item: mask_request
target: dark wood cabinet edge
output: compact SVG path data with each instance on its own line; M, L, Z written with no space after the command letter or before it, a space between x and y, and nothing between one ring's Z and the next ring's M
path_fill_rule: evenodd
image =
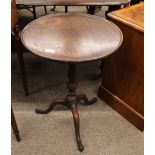
M102 86L100 86L98 92L98 97L111 107L115 110L131 123L137 128L141 131L145 130L144 129L144 117L140 114L127 104L116 96L111 92Z

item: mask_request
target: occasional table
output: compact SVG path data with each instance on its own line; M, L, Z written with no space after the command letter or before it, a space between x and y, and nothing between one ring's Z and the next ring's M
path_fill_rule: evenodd
M79 124L79 116L78 112L77 105L82 99L87 106L96 102L97 102L97 98L95 97L89 100L85 94L77 94L76 91L77 86L76 77L76 63L86 62L101 59L111 54L119 48L122 42L123 38L122 34L119 28L111 22L101 17L83 14L56 14L54 15L50 15L39 18L33 21L26 26L22 32L21 38L23 43L28 50L35 54L48 59L64 62L69 64L67 88L68 92L65 98L58 98L54 99L48 108L44 110L36 109L36 113L41 114L46 114L50 112L56 105L61 104L71 109L73 116L75 128L76 138L79 151L83 151L84 147L81 141L80 135Z

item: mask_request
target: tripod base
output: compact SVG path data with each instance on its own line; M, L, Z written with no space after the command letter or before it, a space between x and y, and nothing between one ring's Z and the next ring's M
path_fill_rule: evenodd
M35 110L37 114L46 114L53 110L54 107L59 104L66 106L71 109L73 115L75 130L76 138L77 142L78 150L82 152L84 149L84 147L81 141L80 134L80 128L79 130L80 124L79 116L77 106L78 103L79 105L80 101L84 101L83 104L84 105L91 105L97 102L97 97L95 97L91 100L89 101L86 95L84 94L79 94L81 95L77 95L70 97L72 96L68 96L65 98L57 98L53 100L48 108L44 110L38 109Z
M82 152L84 149L84 147L81 141L80 134L80 123L78 111L77 106L78 103L80 103L80 101L84 101L84 105L90 105L97 102L97 98L95 97L91 100L89 101L86 95L84 94L77 95L75 90L76 90L77 85L76 80L76 65L72 63L70 64L69 65L68 78L69 80L67 84L68 92L67 96L64 98L57 98L53 100L48 108L44 110L38 109L36 109L36 113L39 114L46 114L53 110L54 107L59 104L66 106L70 109L71 109L73 115L75 130L76 137L78 148L78 150Z

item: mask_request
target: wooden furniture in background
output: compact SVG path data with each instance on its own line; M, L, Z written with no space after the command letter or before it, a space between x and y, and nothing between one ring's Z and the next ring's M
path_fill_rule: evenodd
M120 49L114 54L104 60L104 66L102 69L102 83L100 87L98 92L98 96L118 112L139 129L142 130L144 129L144 4L142 1L141 3L134 5L130 7L109 13L108 15L111 21L115 23L122 31L124 40L122 45Z
M43 110L36 109L36 112L40 114L46 114L53 110L56 105L61 104L71 109L73 116L75 128L76 138L79 151L83 151L84 147L81 142L79 125L79 116L78 112L77 105L81 100L87 105L97 102L97 98L95 96L90 102L85 94L77 94L76 91L77 86L76 77L76 63L77 63L102 59L112 53L120 47L123 38L120 29L112 23L101 17L83 14L55 14L42 17L35 20L26 26L22 32L22 41L26 48L33 53L42 57L67 63L69 64L68 79L67 87L68 89L68 93L66 97L62 98L55 98L47 109Z
M17 10L26 9L30 11L33 15L34 19L36 19L36 9L34 4L33 6L33 1L32 0L28 0L26 1L31 2L31 5L24 5L25 1L26 0L16 0L17 8ZM47 10L46 5L43 5L46 16L47 14ZM32 7L32 11L31 9Z
M16 50L15 48L18 57L20 69L21 70L22 80L25 94L27 97L28 93L27 81L26 77L25 68L23 56L22 49L23 46L22 46L19 34L19 30L17 22L18 18L17 20L17 15L16 4L15 0L11 0L11 32L13 32L15 37L15 44L16 44L15 46Z
M16 5L15 0L11 0L11 30L12 32L15 26L16 26L17 18ZM11 125L17 141L19 142L21 140L20 137L19 132L15 118L14 113L11 105Z
M19 141L20 143L21 139L19 133L18 127L16 122L13 110L12 105L11 107L11 124L14 134L18 143Z
M120 5L111 5L113 6L109 6L108 9L105 14L108 19L107 14L113 11L115 11L122 8L121 7ZM140 3L141 1L145 1L143 0L128 0L130 1L130 5L134 5ZM127 5L128 5L128 4L127 3Z
M90 14L94 14L95 8L95 6L119 6L129 4L130 0L17 0L16 4L18 5L33 6L44 6L42 5L51 6L89 6L88 13ZM67 7L65 7L65 12L68 12Z

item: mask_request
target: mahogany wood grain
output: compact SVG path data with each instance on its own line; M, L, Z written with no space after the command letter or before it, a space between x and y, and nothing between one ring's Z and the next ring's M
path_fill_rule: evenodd
M143 27L142 20L144 16L143 11L137 12L144 9L142 4L138 4L127 8L116 11L109 14L110 20L114 22L122 31L124 38L123 44L120 49L116 53L105 59L104 64L104 68L102 68L102 83L100 87L98 92L98 96L128 120L139 129L142 130L144 129L144 37L143 28L139 29L136 27L140 25ZM138 13L134 16L135 11ZM134 21L134 25L138 25L137 26L133 26L133 21ZM130 20L132 23L129 25ZM140 10L138 7L142 7ZM139 16L139 21L134 18L138 19ZM116 15L117 18L113 17Z
M22 32L22 41L26 48L30 51L40 56L54 60L57 60L67 62L75 62L90 61L104 58L118 49L122 42L123 37L121 32L118 27L117 27L112 23L105 19L101 17L83 14L56 14L50 15L39 18L33 21L26 26Z
M115 11L111 12L108 16L113 19L114 19L131 27L138 30L139 31L144 32L144 3L142 2L136 5L131 6L133 7L129 7L119 10L120 11Z
M109 21L103 18L95 16L90 15L78 14L58 14L54 15L49 15L35 20L30 23L26 26L22 32L22 41L26 48L30 51L35 54L46 58L63 62L68 62L69 66L68 75L68 80L67 84L68 92L65 98L59 98L53 99L49 107L44 110L40 109L36 109L36 113L41 114L46 114L53 110L54 107L59 104L64 105L71 109L73 115L75 130L77 144L79 151L83 151L84 147L81 141L80 132L79 116L78 112L77 105L80 101L84 101L85 105L89 105L97 102L97 98L95 97L89 101L85 94L77 94L76 91L77 86L76 75L76 63L96 60L101 59L111 54L119 48L122 42L123 38L122 34L120 30L116 25Z

